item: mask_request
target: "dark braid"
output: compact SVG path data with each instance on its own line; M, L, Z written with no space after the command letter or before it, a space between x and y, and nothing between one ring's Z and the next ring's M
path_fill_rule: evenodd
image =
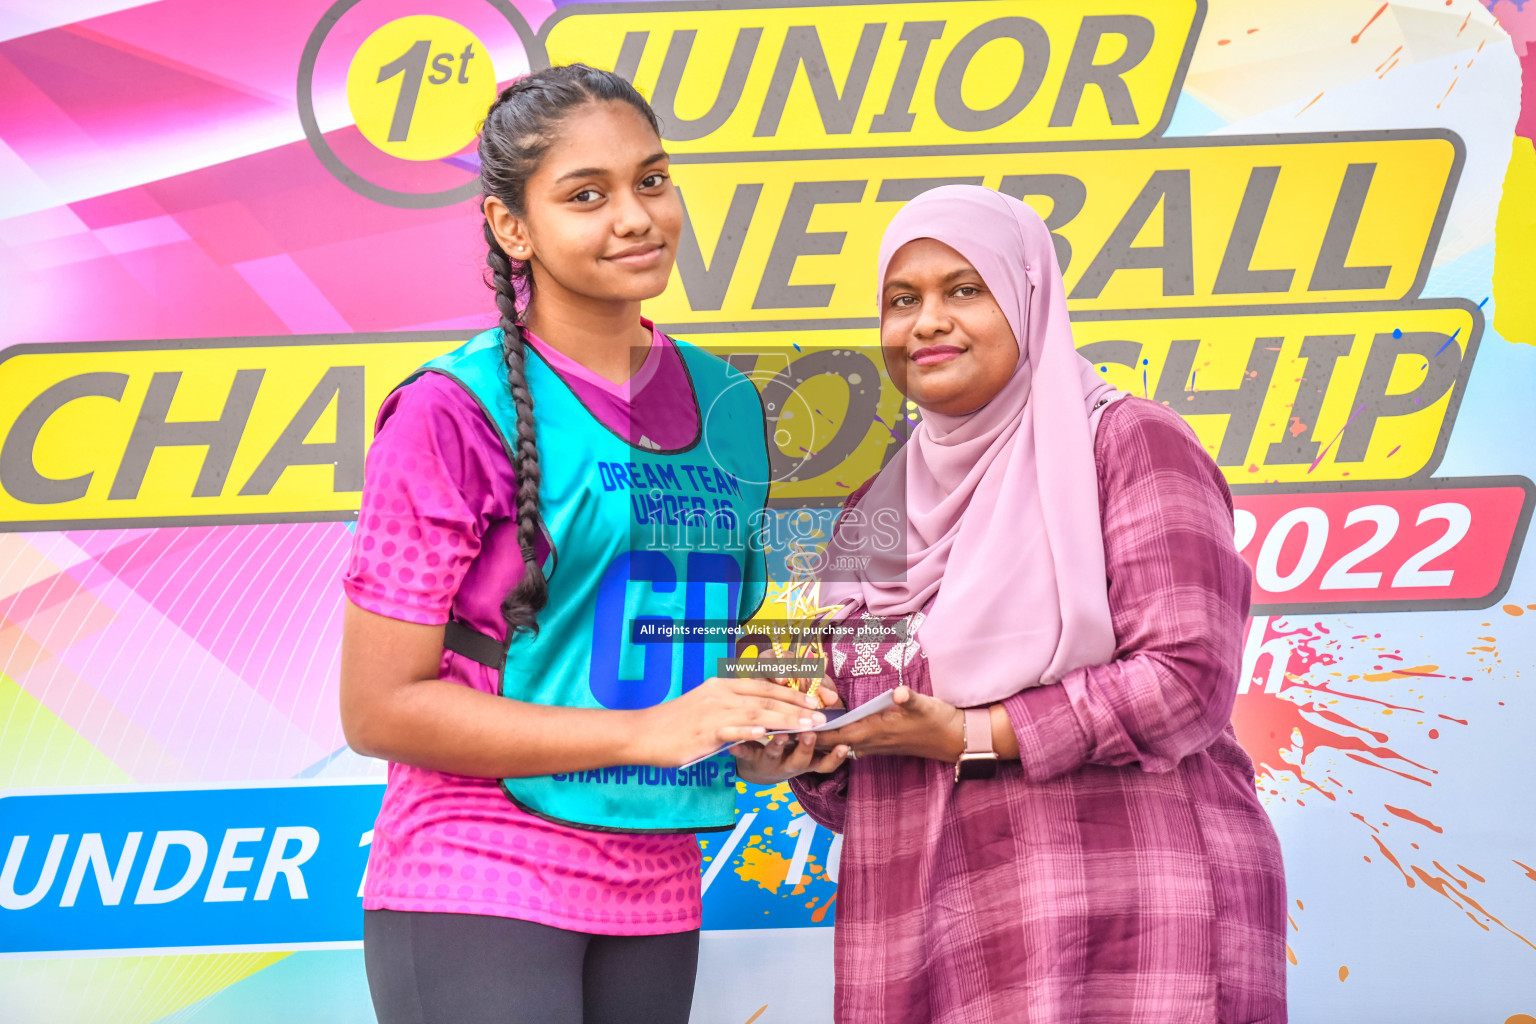
M659 122L644 98L620 75L579 64L547 68L518 79L501 92L484 119L478 149L483 197L497 197L515 217L526 217L526 187L553 141L560 123L576 109L591 102L616 101L630 104L660 134ZM510 637L523 630L538 631L537 614L547 604L549 587L533 551L540 528L540 461L533 419L533 399L525 375L526 352L521 328L534 288L530 262L512 259L499 245L487 218L482 230L489 249L486 259L500 317L508 382L517 415L517 434L513 457L517 488L517 536L526 569L524 577L502 603Z
M521 630L538 631L536 616L548 600L547 581L536 559L534 547L539 530L540 516L539 492L541 473L533 419L532 397L526 381L525 347L519 322L510 260L497 243L487 221L483 230L489 245L487 257L499 311L508 381L517 416L517 435L513 455L517 491L516 534L525 567L525 574L518 584L503 600L502 613L507 623L509 638Z

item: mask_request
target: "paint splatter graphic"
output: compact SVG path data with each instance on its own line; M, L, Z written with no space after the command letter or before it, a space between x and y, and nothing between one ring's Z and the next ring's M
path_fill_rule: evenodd
M1475 887L1486 883L1487 876L1459 861L1474 860L1475 852L1451 853L1457 840L1446 828L1408 804L1368 802L1355 796L1355 772L1383 772L1429 790L1441 771L1420 749L1442 736L1442 730L1466 728L1472 723L1452 705L1459 683L1475 682L1476 675L1452 675L1422 653L1389 646L1380 633L1349 632L1346 620L1335 620L1335 628L1283 618L1257 617L1250 625L1233 721L1239 740L1254 759L1260 799L1307 806L1310 801L1353 819L1368 832L1361 840L1364 861L1398 873L1406 887L1441 896L1485 932L1499 929L1536 952L1536 942L1508 925L1481 900ZM1492 675L1501 663L1493 621L1483 621L1464 649L1476 673ZM1524 614L1520 605L1506 605L1506 615ZM1296 954L1288 949L1290 963L1297 964Z
M1359 32L1350 38L1351 45L1359 43L1361 37L1365 32L1387 9L1389 4L1384 2L1376 11L1366 23Z

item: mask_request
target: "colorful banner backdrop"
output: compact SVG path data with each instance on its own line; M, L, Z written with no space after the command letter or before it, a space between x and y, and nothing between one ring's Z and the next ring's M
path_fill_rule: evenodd
M335 698L343 567L377 405L410 369L494 322L475 207L475 125L500 84L547 63L581 60L630 76L662 115L687 218L672 285L648 310L674 333L736 357L759 385L800 403L779 425L772 507L813 535L909 435L918 413L883 378L871 299L877 239L901 202L941 182L979 182L1032 203L1052 230L1080 346L1108 381L1185 415L1233 486L1236 542L1256 573L1235 721L1287 856L1293 1020L1536 1022L1536 852L1527 737L1536 715L1536 572L1522 556L1535 500L1530 401L1536 375L1536 10L1520 0L1306 0L1266 7L1229 0L796 3L682 1L555 5L540 0L64 0L0 3L0 1006L16 1023L372 1021L361 962L359 892L385 767L345 749ZM811 822L784 787L740 786L736 829L705 837L705 927L696 1021L827 1021L840 838ZM797 589L781 579L762 615L794 617Z

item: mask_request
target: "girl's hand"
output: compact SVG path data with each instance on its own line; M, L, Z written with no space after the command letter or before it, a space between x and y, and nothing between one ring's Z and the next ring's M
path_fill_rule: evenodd
M816 698L763 678L712 678L677 698L642 711L641 735L636 737L638 763L663 767L677 767L724 745L762 739L768 731L808 728L825 723L825 716L815 710L820 705Z
M738 776L751 783L773 785L808 772L830 773L842 765L848 752L847 745L838 745L829 752L817 754L815 744L817 733L802 733L797 736L776 735L763 744L748 742L733 749L736 759Z
M840 745L850 748L859 757L880 754L908 755L955 762L964 750L963 731L963 711L936 698L916 693L908 686L898 686L893 696L896 706L842 728L816 734L823 747Z

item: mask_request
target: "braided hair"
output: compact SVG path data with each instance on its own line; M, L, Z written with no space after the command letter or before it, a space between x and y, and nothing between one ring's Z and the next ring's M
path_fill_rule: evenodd
M547 68L519 78L500 93L483 122L478 148L483 199L495 196L515 217L526 217L526 186L554 141L559 124L576 109L592 102L617 101L629 104L660 134L659 120L645 100L628 81L614 73L578 63ZM487 218L483 224L489 280L499 312L508 383L516 411L516 441L512 455L517 487L516 532L526 571L521 581L503 601L502 612L508 626L508 638L523 630L538 631L537 614L548 601L548 585L533 549L540 527L539 492L541 473L533 419L533 399L526 378L522 325L533 296L533 276L529 260L513 260L501 247Z

